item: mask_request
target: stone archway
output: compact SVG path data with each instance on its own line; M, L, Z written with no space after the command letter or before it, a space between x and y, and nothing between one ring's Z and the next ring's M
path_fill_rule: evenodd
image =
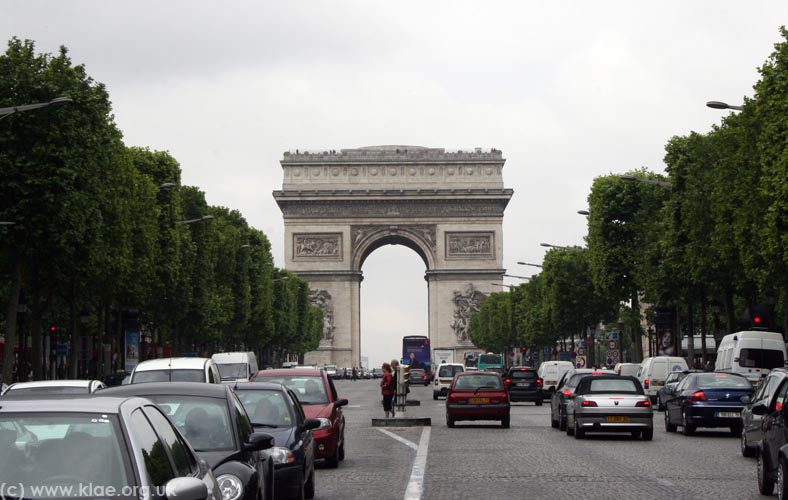
M360 366L360 288L363 262L375 249L388 244L400 244L413 249L425 263L428 288L428 329L432 348L453 349L460 355L475 348L467 336L467 319L488 293L500 290L491 283L502 280L503 214L514 191L503 187L502 171L505 160L499 150L447 152L443 149L406 146L381 146L320 152L287 152L281 162L284 174L283 190L273 192L285 221L285 267L310 282L313 302L324 310L324 337L318 350L307 354L306 363Z

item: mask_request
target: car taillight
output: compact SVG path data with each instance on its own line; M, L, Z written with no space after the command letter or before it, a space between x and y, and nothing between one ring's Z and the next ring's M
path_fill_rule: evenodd
M777 402L776 405L775 409L777 412L781 412L783 407L783 403L781 402Z
M645 379L643 385L645 390L649 388L649 379Z
M582 407L598 407L597 403L594 401L583 401L581 404Z
M651 406L651 402L648 400L643 400L645 401L640 401L636 402L636 407L649 407Z
M706 399L705 395L703 391L696 391L696 392L692 394L689 398L690 403L691 402L699 402L706 401Z
M426 374L423 376L423 379L427 380L426 379L428 378Z
M503 381L508 385L509 384L511 384L511 379L508 378Z
M537 388L538 387L542 387L543 385L543 380L539 378L536 381Z
M564 389L562 392L564 396L569 396L573 393L570 390Z

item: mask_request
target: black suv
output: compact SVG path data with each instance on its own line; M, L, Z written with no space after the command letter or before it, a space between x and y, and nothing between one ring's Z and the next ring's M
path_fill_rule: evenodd
M536 369L527 367L510 367L503 377L504 381L511 402L526 401L531 401L535 402L537 406L541 406L543 401L543 382Z
M761 427L761 440L757 444L757 475L759 491L766 496L772 494L777 480L778 484L778 498L788 498L788 481L784 481L788 474L788 432L788 428L785 424L788 419L788 383L783 379L778 391L770 400L763 400L752 403L751 410L753 414L762 416Z

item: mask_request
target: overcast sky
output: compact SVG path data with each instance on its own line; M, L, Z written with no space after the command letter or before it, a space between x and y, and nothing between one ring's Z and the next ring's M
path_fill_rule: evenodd
M588 206L586 200L593 178L644 166L663 173L664 144L674 135L708 131L725 113L704 107L709 99L739 104L758 79L757 68L765 62L779 38L778 27L788 21L788 2L703 0L621 1L310 1L127 1L3 0L0 4L0 35L35 40L39 52L53 52L65 44L75 64L85 64L88 74L106 86L127 145L168 151L181 163L184 183L202 188L210 204L238 209L252 226L265 231L272 243L276 266L284 266L283 220L271 193L282 186L281 158L286 149L337 149L389 144L452 148L493 147L504 151L504 184L515 191L504 218L504 265L510 274L531 274L538 269L517 266L517 260L540 263L546 250L538 244L583 245L587 221L575 212ZM403 247L382 247L365 262L362 289L362 352L374 366L397 355L401 335L427 333L425 267L415 253Z

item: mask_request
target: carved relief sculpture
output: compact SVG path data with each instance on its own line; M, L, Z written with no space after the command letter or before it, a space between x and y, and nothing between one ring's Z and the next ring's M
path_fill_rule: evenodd
M325 234L321 235L301 234L294 234L294 245L293 249L295 258L341 258L341 234Z
M453 301L455 307L454 316L454 320L451 325L459 344L471 344L468 333L470 318L473 313L479 311L482 303L487 297L483 292L476 290L472 284L469 285L464 292L455 291Z
M447 257L494 257L493 242L493 233L447 233Z
M310 289L310 303L315 306L319 307L323 313L323 337L321 340L321 345L330 344L333 342L334 336L334 313L331 294L327 291L323 290Z

